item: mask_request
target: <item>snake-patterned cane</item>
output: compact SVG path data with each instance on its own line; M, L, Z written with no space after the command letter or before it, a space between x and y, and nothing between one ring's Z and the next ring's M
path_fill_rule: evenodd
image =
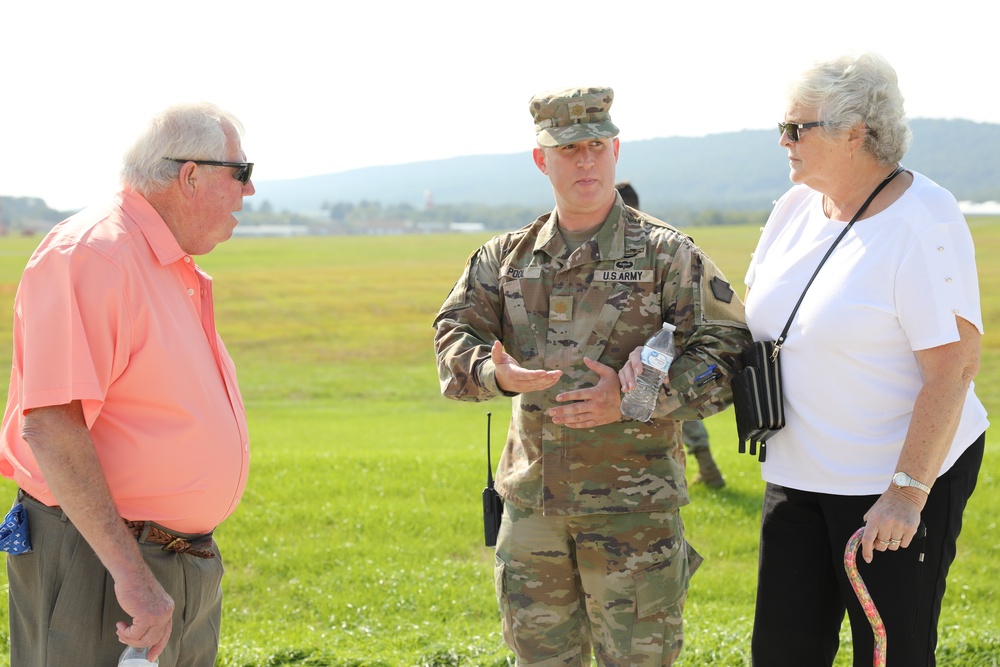
M860 545L864 527L857 530L849 540L845 549L844 562L847 575L874 633L874 646L873 657L874 667L885 667L887 646L885 626L867 589L860 575L857 565L857 550Z

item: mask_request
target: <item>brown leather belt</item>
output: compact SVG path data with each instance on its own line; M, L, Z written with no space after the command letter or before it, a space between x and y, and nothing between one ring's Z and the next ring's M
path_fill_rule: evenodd
M136 521L123 519L126 526L138 542L163 545L163 550L208 559L215 558L217 554L211 549L214 543L213 536L209 534L191 539L175 535L150 521ZM19 489L20 496L30 500L39 505L52 509L59 510L59 506L50 506L46 505L23 490Z
M137 521L123 520L134 537L140 542L164 545L163 550L209 559L215 558L216 554L211 549L214 542L211 534L191 540L171 534L150 521Z

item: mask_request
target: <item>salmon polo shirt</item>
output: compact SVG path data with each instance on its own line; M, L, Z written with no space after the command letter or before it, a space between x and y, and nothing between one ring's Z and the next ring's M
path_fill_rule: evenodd
M215 327L211 280L181 248L161 217L141 195L126 188L109 206L86 209L56 226L33 253L22 276L14 304L13 359L8 401L0 434L0 473L45 504L58 505L21 433L21 417L31 409L79 401L111 491L123 519L153 521L177 532L199 534L211 531L236 508L244 491L249 469L249 441L244 404L237 386L235 367Z

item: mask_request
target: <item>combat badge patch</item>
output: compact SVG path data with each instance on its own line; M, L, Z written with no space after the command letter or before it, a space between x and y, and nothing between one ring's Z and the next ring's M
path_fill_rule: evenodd
M715 275L710 282L710 287L714 295L717 299L726 303L731 303L734 293L729 283L720 277Z

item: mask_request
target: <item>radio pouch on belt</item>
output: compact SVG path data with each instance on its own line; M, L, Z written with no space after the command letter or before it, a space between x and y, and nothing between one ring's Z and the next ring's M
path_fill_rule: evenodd
M488 461L487 472L487 484L482 494L485 546L490 547L495 546L502 519L503 499L495 489L494 484L490 447L490 431L491 413L487 413L487 457Z

